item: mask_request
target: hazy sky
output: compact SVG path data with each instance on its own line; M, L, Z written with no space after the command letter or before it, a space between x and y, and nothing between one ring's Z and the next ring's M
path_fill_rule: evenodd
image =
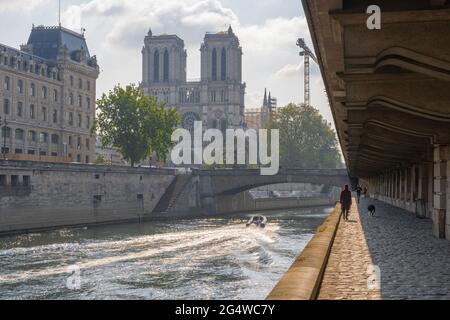
M265 86L278 98L279 105L303 101L303 72L302 59L298 54L296 43L297 37L304 37L312 48L305 17L299 0L62 0L62 25L79 32L82 26L86 29L86 36L90 53L97 56L101 71L98 81L98 96L112 88L117 83L126 84L139 82L141 78L141 51L144 38L150 26L154 34L176 34L184 40L188 55L188 78L198 78L200 74L200 46L205 32L225 31L230 23L243 46L243 79L247 83L246 108L261 107ZM26 43L32 24L56 25L58 21L58 0L0 0L0 43L18 48L20 44ZM313 65L311 69L311 103L318 108L330 122L332 119L318 67Z

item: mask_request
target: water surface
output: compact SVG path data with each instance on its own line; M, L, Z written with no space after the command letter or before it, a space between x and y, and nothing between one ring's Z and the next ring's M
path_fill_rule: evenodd
M245 223L252 214L243 214L203 218L113 225L74 229L69 229L0 238L0 299L264 299L307 243L332 208L310 208L262 213L269 219L266 229L246 227ZM71 281L71 271L80 269L80 289L74 289L78 282Z

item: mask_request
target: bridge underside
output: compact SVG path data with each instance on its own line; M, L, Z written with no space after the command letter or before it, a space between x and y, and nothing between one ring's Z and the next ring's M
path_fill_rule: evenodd
M268 185L284 183L309 183L319 185L342 187L344 185L349 183L348 174L345 169L336 169L302 170L297 169L285 170L281 170L277 175L271 176L264 176L260 174L260 170L235 169L233 170L201 170L195 173L200 176L200 185L204 195L210 196L229 195L235 194L258 187Z
M193 174L199 182L199 199L201 210L206 213L215 213L223 211L235 211L245 200L245 191L261 186L285 183L309 183L319 185L341 187L349 182L347 170L343 169L326 169L310 170L288 169L280 170L278 174L273 176L262 176L260 170L240 169L234 169L232 170L194 170Z
M433 219L434 233L438 237L450 239L450 1L446 0L369 0L303 0L303 5L308 21L330 102L339 138L351 177L363 179L372 195L380 199ZM369 5L378 5L381 9L381 30L368 30L366 23L369 16L366 12Z

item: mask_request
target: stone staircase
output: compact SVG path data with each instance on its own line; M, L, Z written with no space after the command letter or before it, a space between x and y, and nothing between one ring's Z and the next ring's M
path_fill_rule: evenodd
M158 203L153 212L156 213L162 213L160 214L168 213L175 204L178 199L189 182L191 178L191 175L177 175L170 185L165 193Z

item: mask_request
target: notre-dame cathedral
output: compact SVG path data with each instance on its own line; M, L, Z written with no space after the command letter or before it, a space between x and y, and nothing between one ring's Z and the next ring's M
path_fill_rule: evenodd
M237 37L230 26L226 32L206 33L200 49L201 53L201 79L197 81L187 81L186 74L186 65L187 53L184 47L184 41L175 35L153 35L150 29L145 39L145 44L142 50L143 60L143 76L141 87L146 95L157 97L159 101L165 102L167 106L176 108L180 115L182 127L191 130L195 121L203 121L203 129L214 128L224 130L228 128L238 128L244 126L244 105L245 85L242 81L242 50Z

